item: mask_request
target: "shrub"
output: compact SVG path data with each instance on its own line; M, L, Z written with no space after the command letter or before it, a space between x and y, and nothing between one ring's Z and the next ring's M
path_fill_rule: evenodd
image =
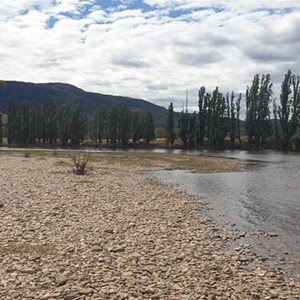
M86 172L86 167L89 159L90 153L91 152L87 152L83 153L80 151L78 153L74 153L72 156L72 158L75 168L73 168L73 173L77 175L84 175Z

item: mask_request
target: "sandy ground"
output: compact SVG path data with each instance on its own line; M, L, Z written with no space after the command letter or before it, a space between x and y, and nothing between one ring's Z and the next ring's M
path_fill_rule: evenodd
M78 176L73 174L70 159L54 157L25 157L21 155L2 155L0 167L0 299L193 299L300 299L300 283L265 265L262 259L253 253L250 245L241 245L231 253L226 253L223 246L238 237L224 227L220 228L211 221L201 217L201 203L198 199L173 190L169 187L156 182L143 172L143 168L118 162L90 162L88 175Z

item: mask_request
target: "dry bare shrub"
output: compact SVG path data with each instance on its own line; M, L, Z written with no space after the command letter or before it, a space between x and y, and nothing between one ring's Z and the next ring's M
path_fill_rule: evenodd
M84 175L86 172L86 167L90 156L90 152L86 152L82 153L80 150L78 153L73 153L72 156L73 163L75 168L73 168L73 173L77 175Z

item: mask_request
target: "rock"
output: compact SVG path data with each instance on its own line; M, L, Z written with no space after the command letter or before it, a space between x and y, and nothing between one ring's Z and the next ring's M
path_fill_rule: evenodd
M149 288L146 288L143 290L143 294L154 294L155 292L156 291L152 288L148 287Z
M103 250L102 247L98 246L95 246L91 248L91 251L94 252L101 252Z
M256 274L261 277L265 277L267 273L267 271L257 271Z
M279 235L277 233L273 232L269 232L268 235L270 237L276 237Z
M276 290L270 290L269 293L271 294L271 298L274 299L278 299L279 295L279 292Z
M129 271L124 271L126 272L122 272L122 276L126 278L127 278L133 275L133 272Z
M70 294L67 294L64 296L64 300L71 300L76 299L76 293L68 293Z
M116 253L120 252L124 252L126 248L124 245L118 245L114 247L111 247L107 250L110 252Z
M88 295L92 293L93 291L93 289L91 288L83 288L79 290L79 294L82 295Z
M57 286L61 286L65 285L68 281L68 279L66 277L62 276L60 278L59 276L56 280L56 284Z
M50 293L47 293L40 297L41 300L47 300L53 297L52 296Z

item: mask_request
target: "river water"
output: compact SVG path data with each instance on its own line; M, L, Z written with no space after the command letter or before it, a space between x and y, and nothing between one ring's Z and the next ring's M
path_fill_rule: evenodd
M211 155L249 160L262 161L256 168L243 172L229 173L195 174L187 170L155 171L151 173L158 179L168 183L174 184L190 194L201 196L207 204L208 209L205 214L220 224L226 223L241 231L248 232L250 237L243 239L240 243L249 242L253 244L257 253L263 256L284 269L298 275L300 275L300 155L271 152L259 153L250 153L246 151L226 151L217 153L203 152L197 155ZM253 233L259 231L270 233L275 233L279 236L258 238ZM196 155L195 151L189 154Z

